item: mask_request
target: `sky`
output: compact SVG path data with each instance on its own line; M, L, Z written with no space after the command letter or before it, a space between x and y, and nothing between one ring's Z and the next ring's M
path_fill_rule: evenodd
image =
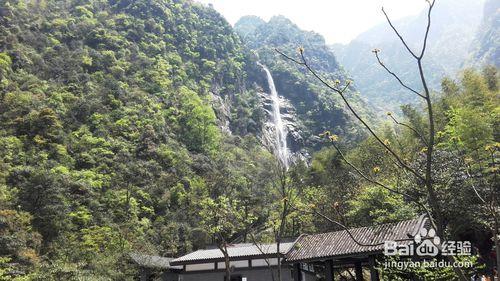
M426 4L425 0L307 0L303 1L293 0L196 0L206 4L211 3L233 26L239 18L245 15L256 15L267 21L271 17L275 15L282 15L290 19L302 29L314 31L323 35L329 44L338 43L348 43L358 35L379 23L385 22L385 19L380 9L383 5L390 16L394 20L408 16L416 15L424 8Z

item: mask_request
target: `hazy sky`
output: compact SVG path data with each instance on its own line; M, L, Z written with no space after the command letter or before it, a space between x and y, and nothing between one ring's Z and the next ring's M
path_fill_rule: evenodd
M260 17L267 21L272 15L283 15L290 19L302 29L315 31L323 35L328 43L347 43L361 33L373 26L385 20L380 8L384 6L392 19L396 19L411 15L416 15L424 8L426 4L425 0L307 0L303 1L291 0L196 0L203 3L210 3L233 25L241 16L248 15L255 15Z

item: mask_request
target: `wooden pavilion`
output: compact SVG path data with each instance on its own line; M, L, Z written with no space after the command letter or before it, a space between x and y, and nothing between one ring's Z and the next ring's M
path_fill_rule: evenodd
M400 244L408 244L413 243L413 237L423 228L429 228L429 221L426 216L419 217L421 218L376 226L355 228L346 230L310 235L304 235L298 238L291 250L287 253L284 262L289 264L293 264L294 281L303 281L302 266L304 263L313 264L324 269L325 281L334 281L336 277L336 273L346 269L354 269L356 281L367 280L363 278L363 267L368 268L370 273L369 280L374 281L379 280L379 273L376 268L376 260L383 256L384 250L384 245L386 241L394 241Z

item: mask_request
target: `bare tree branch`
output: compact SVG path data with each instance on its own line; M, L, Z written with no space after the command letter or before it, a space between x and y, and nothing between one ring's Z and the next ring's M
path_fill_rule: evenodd
M423 69L422 63L422 59L425 53L431 24L431 14L436 0L427 0L429 7L427 14L427 23L426 30L421 51L419 56L415 55L394 25L385 11L383 7L382 10L389 24L404 46L415 59L416 59L420 78L424 91L425 95L423 95L426 102L429 127L429 138L427 142L426 163L425 173L423 178L427 191L429 204L435 213L438 222L437 227L437 231L440 236L443 236L443 231L444 223L443 216L436 191L433 186L432 173L432 160L435 141L435 127L434 120L431 97ZM461 279L464 279L463 272L461 272Z
M432 219L432 214L429 209L416 198L415 197L403 192L399 191L384 184L366 175L357 167L348 160L338 146L333 142L332 143L332 144L343 160L345 162L354 170L364 179L369 182L379 186L393 193L400 195L409 199L415 203L425 211L430 220L433 225L433 227L436 227Z
M339 222L334 220L314 209L312 211L308 210L301 210L294 207L291 207L295 210L301 212L317 215L331 223L336 225L340 227L345 231L347 232L347 233L354 242L360 246L365 247L371 247L383 245L386 241L382 242L373 244L366 244L362 242L359 241L353 234L349 228L348 228L343 224ZM395 241L407 241L414 240L411 238L406 238L404 239L399 239Z
M351 105L347 99L344 94L350 85L350 82L348 81L345 86L341 89L331 85L323 78L310 66L305 58L304 54L302 49L300 49L301 61L294 59L277 49L275 49L279 54L292 61L301 65L305 66L308 71L325 86L331 90L339 94L351 113L355 116L356 119L360 121L363 125L370 133L384 148L388 150L399 163L402 166L413 174L418 178L423 181L426 179L419 173L402 160L397 153L386 144L384 142L373 130L356 111Z
M487 204L486 200L481 196L474 183L473 184L472 180L470 184L477 197L483 204ZM469 179L473 179L472 175L470 173L469 169L470 169L469 165L467 165L466 174Z
M397 75L388 69L380 60L377 55L378 61L384 68L388 72L395 77L402 86L425 99L426 103L429 127L427 139L420 133L416 134L427 144L425 170L422 174L415 169L411 167L392 149L383 141L353 108L345 96L344 93L350 85L348 81L343 89L338 88L338 82L333 87L315 71L308 63L304 56L303 48L299 48L300 56L300 60L291 57L277 50L275 50L289 60L306 67L309 72L324 85L329 89L339 94L349 110L363 125L370 133L398 162L404 169L410 172L419 180L423 183L426 189L427 201L432 211L433 218L427 208L414 197L391 188L367 176L359 169L349 162L343 155L338 147L334 146L341 156L348 164L352 168L366 180L393 192L404 196L411 199L425 209L429 216L430 221L440 237L445 237L445 221L444 216L437 192L434 186L433 172L432 168L433 164L433 155L435 143L435 132L434 115L432 106L431 95L424 72L422 62L427 46L431 23L431 14L436 0L426 0L429 4L427 15L427 24L423 41L422 47L418 56L409 46L403 37L396 28L383 8L382 11L386 18L390 26L406 49L416 61L423 90L423 95L412 89L402 82ZM467 279L463 271L459 268L454 268L454 270L460 280L466 281ZM448 258L454 260L453 256Z
M253 243L264 257L264 259L271 273L271 277L273 281L277 280L275 278L274 269L273 271L272 266L269 261L270 260L266 257L267 255L267 253L263 251L262 247L260 245L257 241L252 231L250 234L250 238L251 237ZM280 254L277 250L277 254L280 255Z
M435 0L426 0L429 4L429 8L427 12L427 24L425 34L421 51L419 56L416 55L411 49L397 29L393 24L389 17L384 8L382 8L382 11L385 16L387 21L404 46L408 51L415 59L420 60L422 59L425 53L427 45L429 32L430 32L431 22L431 15L433 8L435 4Z
M391 192L396 194L401 195L411 200L415 201L418 200L414 197L410 195L391 188L380 182L364 174L361 170L348 160L340 149L336 144L332 142L333 147L334 147L341 157L344 162L349 166L358 174L364 179L369 182L379 186Z
M422 48L421 53L419 57L419 59L422 59L426 50L427 42L431 24L431 16L432 10L434 6L435 2L435 0L428 0L427 2L429 3L429 7L427 15L427 25Z
M378 243L374 244L366 244L359 241L358 241L347 227L341 223L334 220L319 212L315 209L311 213L315 214L332 223L339 226L345 231L347 232L350 237L354 242L360 246L367 247L379 246L384 244L385 242Z
M397 29L395 27L389 17L385 11L385 10L382 6L382 9L381 9L387 20L390 26L396 34L404 46L412 56L416 59L418 59L418 58L408 45Z
M412 88L407 85L400 79L398 75L391 71L381 60L378 53L381 51L377 49L376 49L372 51L375 55L379 64L390 74L405 88L410 91L422 98L426 98L424 96Z
M296 59L291 57L292 56L289 56L283 52L282 52L278 49L277 48L274 50L284 57L289 60L299 65L304 65L305 67L305 62L302 62ZM336 89L335 91L337 91Z
M406 123L399 122L393 115L388 113L389 117L395 122L395 124L403 126L409 129L415 133L425 145L428 145L428 143L426 139L424 137L417 129Z

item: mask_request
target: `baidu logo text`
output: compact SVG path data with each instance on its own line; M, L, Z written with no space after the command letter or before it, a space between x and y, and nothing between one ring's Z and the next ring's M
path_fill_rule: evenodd
M441 255L471 255L471 243L468 241L441 241L440 237L436 235L436 231L432 228L428 229L423 228L414 236L413 243L399 243L395 241L386 241L384 244L384 254L388 256L414 256L414 255L422 257L434 257L441 253Z

